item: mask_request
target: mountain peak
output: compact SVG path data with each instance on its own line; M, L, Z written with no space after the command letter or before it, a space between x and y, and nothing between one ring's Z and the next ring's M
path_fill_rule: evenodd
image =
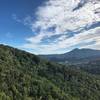
M76 48L71 51L74 51L81 50L78 48Z
M97 55L99 53L100 55L100 50L97 50L85 48L78 49L80 48L76 48L71 51L65 54L69 55L78 56L79 56L79 57L83 55L84 56L90 55L89 56L93 55Z
M71 51L69 52L79 51L83 51L81 52L87 51L85 52L91 51L95 51L93 52L98 51L100 52L100 50L96 50L87 48L83 48L79 49L80 48L76 48Z

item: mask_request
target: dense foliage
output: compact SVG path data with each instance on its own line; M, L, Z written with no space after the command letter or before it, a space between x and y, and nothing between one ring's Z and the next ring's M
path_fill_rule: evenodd
M54 63L41 59L38 57L27 52L16 49L6 46L1 45L0 48L0 100L100 100L100 79L95 76L91 75L88 74L79 70L76 70L67 66L62 65L55 63Z
M91 60L86 63L84 63L73 65L74 69L75 67L75 65L77 70L77 68L85 71L92 74L99 75L100 75L100 58L98 59L96 59L92 61Z

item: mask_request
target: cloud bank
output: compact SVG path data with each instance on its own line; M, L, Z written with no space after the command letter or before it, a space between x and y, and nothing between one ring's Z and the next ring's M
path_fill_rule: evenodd
M62 53L72 49L76 47L83 48L87 48L100 49L100 4L99 0L50 0L46 2L45 2L43 6L41 6L37 9L36 14L35 14L37 18L35 22L31 23L31 28L34 33L37 33L32 37L30 37L26 39L27 43L23 45L23 48L28 48L33 49L34 53L44 54L49 53L49 54L56 53Z

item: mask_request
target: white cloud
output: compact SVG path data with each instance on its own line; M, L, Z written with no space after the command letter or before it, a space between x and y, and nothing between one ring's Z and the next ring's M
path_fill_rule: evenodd
M88 30L83 29L85 28L84 27L92 25L95 22L99 22L100 20L100 14L99 10L100 4L99 0L61 0L48 0L43 6L39 7L36 13L37 19L32 25L32 30L35 31L39 29L39 32L34 36L27 39L26 39L28 43L27 43L22 47L27 48L35 48L40 52L34 52L37 53L46 53L47 50L47 53L59 53L64 52L65 49L70 49L75 46L78 45L80 46L78 47L83 47L98 48L100 49L100 29L99 27ZM57 38L53 40L52 40L48 43L40 43L42 42L46 39L44 38L49 38L56 35L60 35L59 34L62 36ZM68 31L75 32L79 31L81 29L85 30L83 31L78 34L74 34L73 37L69 37L69 34L73 34L68 32ZM80 4L78 3L85 3L81 8L74 11L72 10ZM87 43L89 43L93 41L95 41L95 45L94 43L92 46ZM97 11L99 13L94 13ZM52 31L49 30L51 29ZM86 43L88 44L87 46ZM83 44L82 46L80 45ZM83 2L84 1L86 2Z
M22 21L22 20L18 18L16 14L12 14L12 17L16 22L21 23Z
M21 23L26 26L31 26L32 24L32 20L33 20L31 16L27 16L24 18L23 19L18 17L16 14L12 14L12 16L13 20L14 20L19 23Z
M13 38L13 36L10 32L6 33L5 37L6 36L8 38Z

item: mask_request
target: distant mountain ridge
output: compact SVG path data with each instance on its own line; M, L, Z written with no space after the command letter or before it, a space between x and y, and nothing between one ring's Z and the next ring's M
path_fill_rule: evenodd
M85 61L94 60L100 58L100 50L86 49L81 49L75 48L77 49L73 49L72 51L62 54L47 55L40 55L40 57L43 57L49 59L50 61L61 62L78 62Z

